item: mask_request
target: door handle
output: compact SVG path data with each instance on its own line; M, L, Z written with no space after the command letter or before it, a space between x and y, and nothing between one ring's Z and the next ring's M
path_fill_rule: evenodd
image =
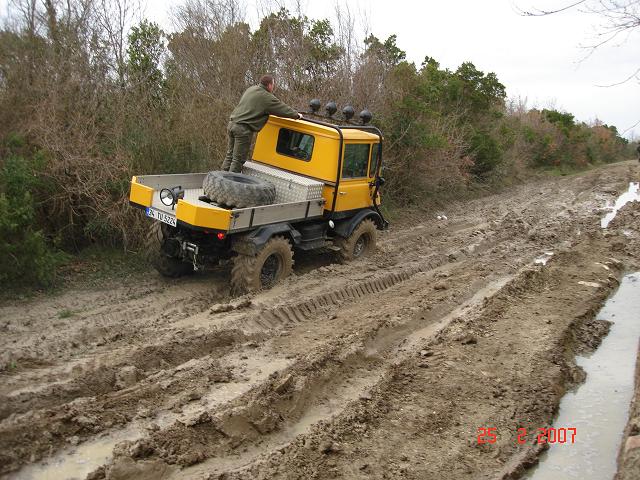
M338 195L344 195L348 192L342 191L337 192L340 194Z

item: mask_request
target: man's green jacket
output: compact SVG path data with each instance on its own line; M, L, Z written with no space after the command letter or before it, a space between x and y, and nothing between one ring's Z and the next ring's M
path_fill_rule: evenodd
M260 84L250 87L245 91L236 107L229 118L232 122L246 125L254 132L261 130L267 121L269 115L274 115L287 118L298 118L298 113L290 107L281 101Z

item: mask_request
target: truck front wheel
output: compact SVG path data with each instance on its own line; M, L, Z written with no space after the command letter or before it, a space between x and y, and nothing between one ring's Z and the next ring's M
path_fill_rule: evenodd
M339 238L335 240L335 244L340 248L339 253L341 261L345 262L369 255L374 252L376 247L377 233L376 227L374 223L371 219L367 218L360 222L353 232L346 238Z
M170 255L166 252L167 248L167 242L171 241L171 227L155 220L150 227L146 238L145 249L146 257L150 264L163 276L171 278L176 278L187 274L193 272L193 266L189 263L185 262L180 259Z
M256 255L250 255L238 254L233 260L233 265L231 275L231 292L235 295L243 294L252 291L270 288L277 283L291 274L294 262L291 245L287 239L281 236L273 236Z

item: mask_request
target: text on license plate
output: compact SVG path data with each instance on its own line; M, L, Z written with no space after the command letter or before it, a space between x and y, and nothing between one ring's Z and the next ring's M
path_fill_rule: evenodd
M176 217L170 215L158 210L148 207L146 210L146 215L151 218L164 222L175 227L177 223Z

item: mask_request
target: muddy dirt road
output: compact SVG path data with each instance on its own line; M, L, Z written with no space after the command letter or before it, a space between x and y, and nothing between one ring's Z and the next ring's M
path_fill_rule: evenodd
M381 235L376 256L346 265L332 263L330 254L296 258L296 275L270 291L230 299L225 270L172 282L151 274L128 286L114 282L101 290L75 290L53 297L0 306L0 477L12 479L219 479L327 479L331 478L484 479L516 478L541 450L529 437L524 445L515 441L520 427L530 432L550 424L564 391L584 379L572 357L597 346L609 324L592 319L624 272L640 270L640 203L628 203L604 230L600 224L606 205L640 179L638 162L624 162L581 174L518 187L506 193L456 205L445 211L448 220L429 218L405 220ZM479 445L477 438L479 428L496 427L497 443Z

